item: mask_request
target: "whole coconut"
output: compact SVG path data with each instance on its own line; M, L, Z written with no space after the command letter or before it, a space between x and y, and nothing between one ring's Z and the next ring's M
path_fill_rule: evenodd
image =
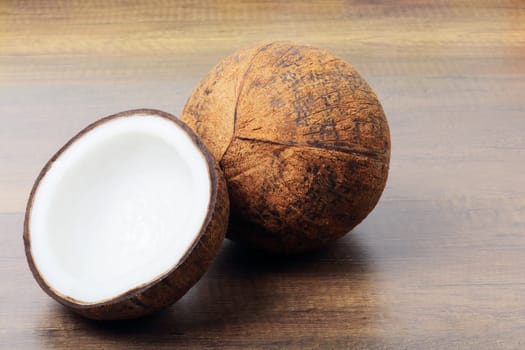
M182 118L200 137L223 168L230 194L231 212L229 238L266 250L287 253L311 250L342 236L362 221L376 205L385 186L389 169L390 149L389 129L384 112L373 90L350 64L324 50L287 43L277 42L239 51L222 60L199 84L185 106Z

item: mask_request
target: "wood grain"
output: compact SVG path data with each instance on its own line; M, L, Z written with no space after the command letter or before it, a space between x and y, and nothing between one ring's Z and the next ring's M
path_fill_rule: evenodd
M0 348L12 349L41 348L177 348L424 349L522 349L525 345L525 51L525 4L521 1L456 0L446 1L263 1L238 2L198 1L0 1L0 278ZM23 255L22 214L31 185L42 165L65 141L94 119L127 109L149 107L179 114L193 87L220 58L239 48L270 40L290 40L325 48L351 62L376 90L390 122L393 146L390 177L384 194L376 210L349 235L318 253L286 259L259 255L227 241L207 275L179 303L157 315L130 323L92 323L69 313L45 295L32 280Z

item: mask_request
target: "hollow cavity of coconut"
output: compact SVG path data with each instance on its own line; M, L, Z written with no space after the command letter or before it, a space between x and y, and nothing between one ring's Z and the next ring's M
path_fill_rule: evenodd
M181 118L198 134L221 165L227 181L232 212L228 237L266 250L286 253L314 249L347 233L367 216L377 203L386 184L390 154L390 137L386 117L375 93L351 65L327 52L316 48L278 42L239 51L224 59L203 79L187 102Z
M133 110L101 119L79 133L54 155L41 172L32 190L26 212L24 228L24 238L27 260L36 280L46 293L75 312L92 319L124 319L142 316L165 307L179 299L203 274L218 250L226 232L229 206L225 181L212 156L189 128L171 115L156 110Z

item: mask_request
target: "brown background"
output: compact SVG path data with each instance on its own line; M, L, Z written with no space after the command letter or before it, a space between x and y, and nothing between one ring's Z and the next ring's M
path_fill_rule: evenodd
M525 348L525 3L521 1L359 1L275 2L254 0L241 3L222 1L1 1L0 11L0 349L39 348L186 348L209 347L245 348L500 349ZM291 40L326 48L352 63L377 91L389 119L393 144L391 170L387 188L376 210L352 233L318 253L285 259L255 254L227 241L207 275L179 303L158 315L132 322L102 324L75 317L45 295L32 279L24 259L21 236L24 205L32 183L43 164L68 138L97 118L127 109L149 107L179 114L194 85L222 57L240 47L256 44L263 40Z

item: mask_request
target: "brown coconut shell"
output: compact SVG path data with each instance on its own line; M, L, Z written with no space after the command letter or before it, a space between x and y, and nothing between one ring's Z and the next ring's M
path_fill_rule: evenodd
M381 105L373 90L350 64L324 50L290 43L276 42L236 52L222 60L198 85L185 106L181 119L193 128L219 162L225 174L230 196L231 212L229 238L270 251L287 253L314 249L345 234L362 221L376 205L385 186L388 174L390 154L390 139L388 123Z
M51 158L40 173L32 189L26 210L23 235L26 255L29 266L34 277L42 289L51 297L76 313L91 319L102 320L111 320L137 318L157 311L170 305L179 299L201 278L216 255L224 239L228 224L229 208L229 203L226 183L222 172L213 157L204 145L189 127L172 115L161 111L149 109L139 109L119 113L99 120L85 128L76 135ZM31 250L31 234L29 226L34 196L41 180L54 163L67 148L89 131L110 120L117 118L124 118L137 115L158 116L169 120L176 124L188 134L207 160L210 171L211 189L211 197L205 221L192 246L178 264L169 271L158 278L106 301L94 304L85 304L61 294L52 288L41 275L32 257Z

